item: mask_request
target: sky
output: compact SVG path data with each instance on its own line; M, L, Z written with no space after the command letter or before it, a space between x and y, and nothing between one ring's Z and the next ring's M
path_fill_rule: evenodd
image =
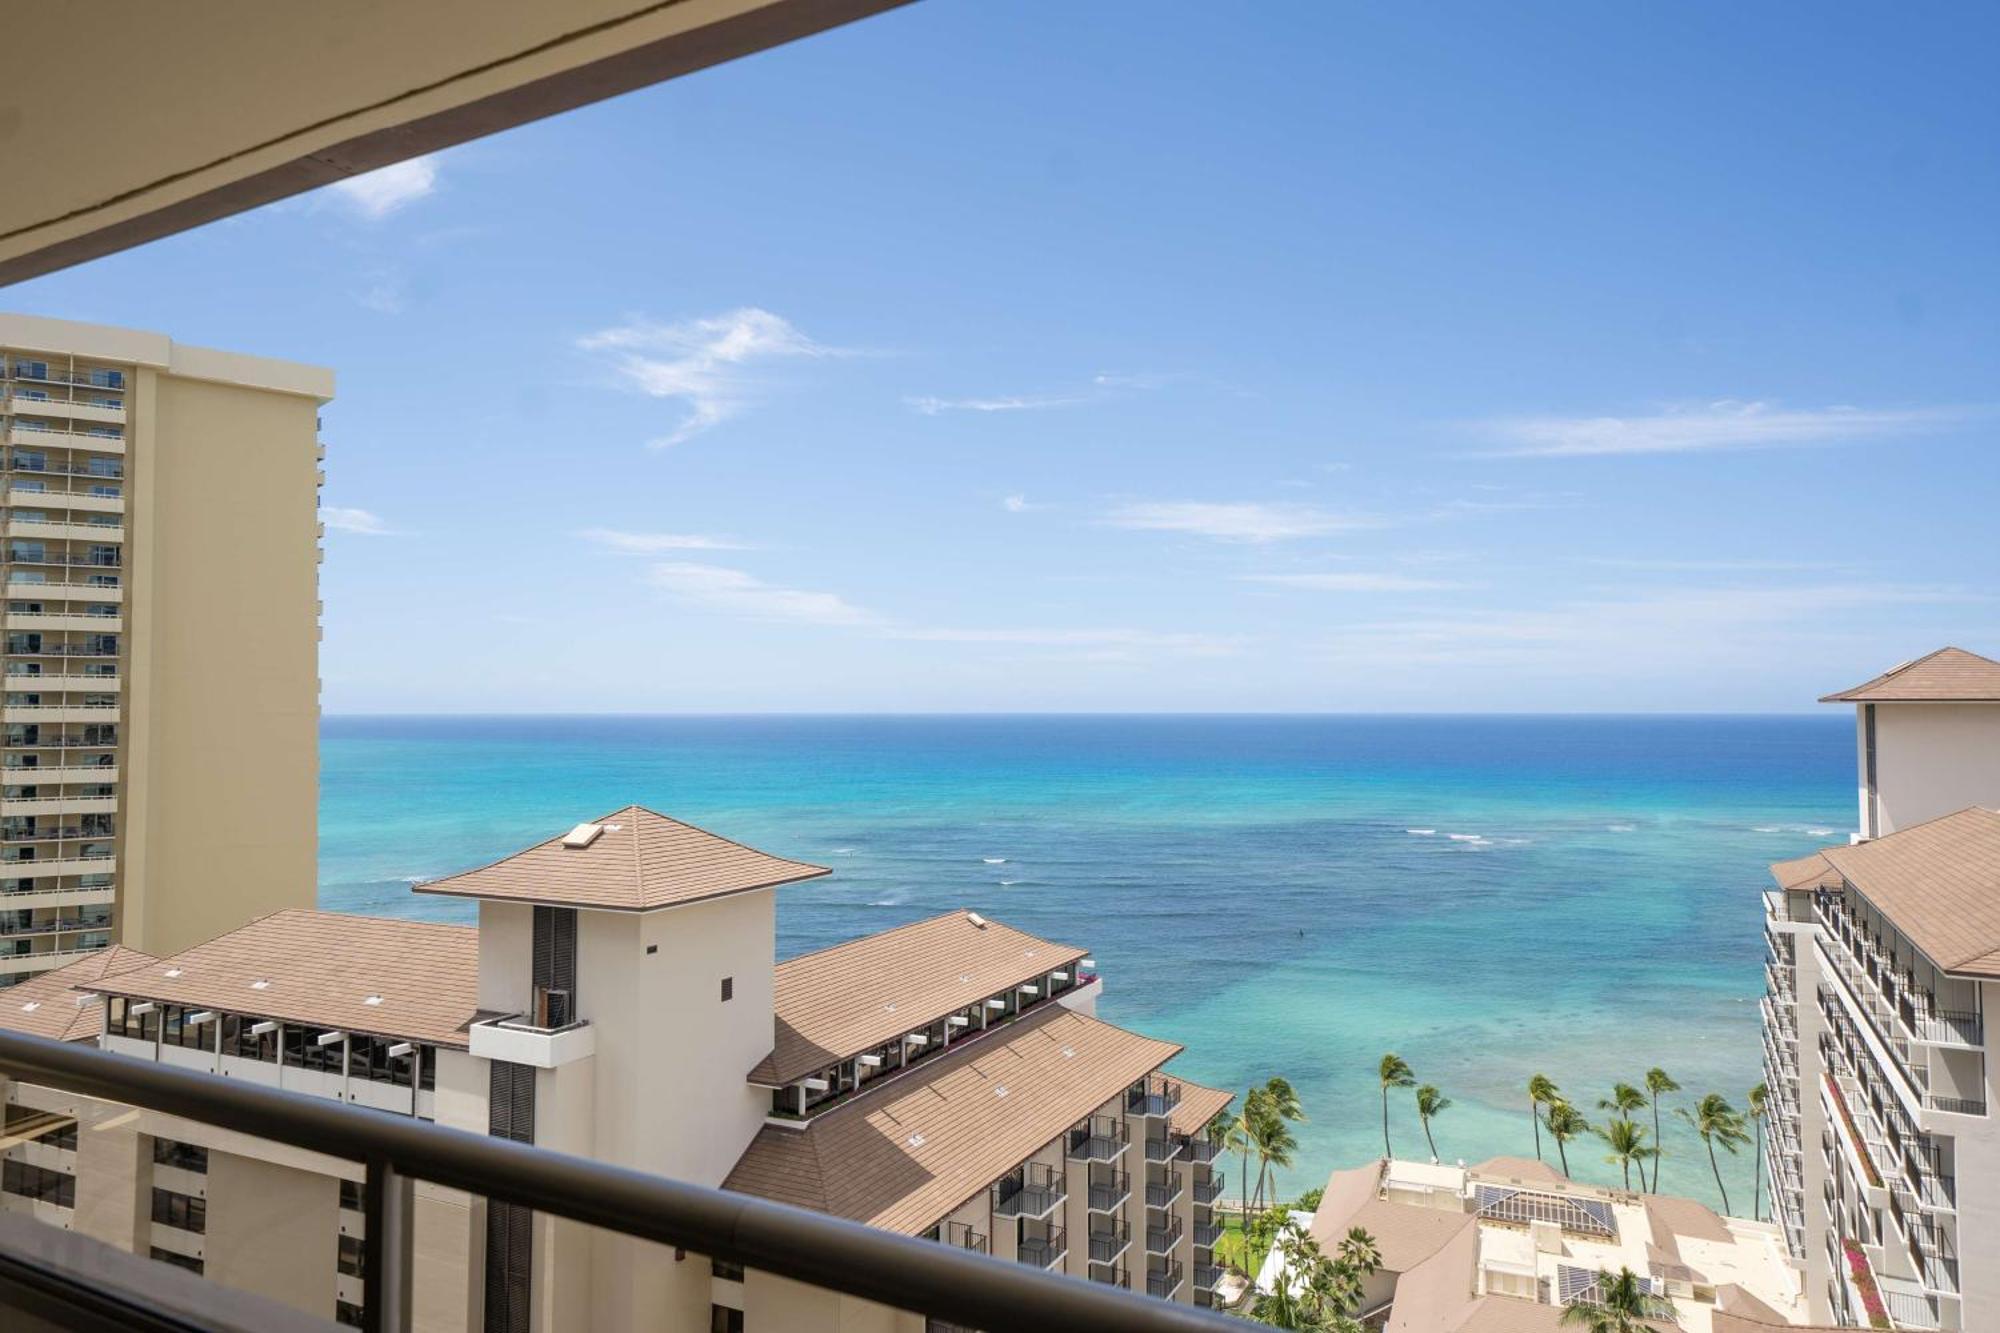
M920 4L10 289L6 309L162 330L180 340L328 365L324 697L327 712L976 711L1789 711L1947 642L1999 655L2000 113L1989 66L2000 14L1982 7L1261 4L1231 8L1114 1Z

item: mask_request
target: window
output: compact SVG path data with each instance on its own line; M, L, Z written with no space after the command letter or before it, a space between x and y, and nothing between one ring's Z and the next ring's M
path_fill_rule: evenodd
M66 1208L74 1208L75 1181L73 1176L10 1158L0 1165L0 1191Z
M365 1277L365 1245L361 1238L342 1234L338 1239L337 1269L340 1274L355 1277Z
M285 1025L283 1029L283 1063L287 1066L334 1074L343 1073L343 1043L335 1042L322 1046L317 1041L323 1033L321 1029Z
M744 1280L745 1271L742 1266L728 1263L711 1258L710 1263L712 1277L723 1280L740 1282Z
M153 1141L153 1163L205 1174L208 1168L208 1148L171 1139L155 1137Z
M722 1002L729 1002L733 997L733 977L724 977L720 984L720 996Z
M204 1270L204 1262L201 1258L185 1255L156 1246L150 1248L150 1257L154 1260L180 1267L196 1274L202 1274Z
M254 1031L264 1021L251 1016L229 1014L222 1017L221 1052L226 1055L271 1063L277 1060L280 1035L275 1024L263 1032Z
M342 1179L339 1183L339 1207L344 1210L364 1211L364 1181Z
M188 1023L188 1018L194 1014L204 1012L191 1006L173 1005L161 1005L159 1011L161 1018L160 1036L162 1044L190 1049L209 1051L214 1049L214 1017L199 1023Z
M744 1311L720 1305L711 1305L711 1333L744 1333Z
M36 1142L55 1148L73 1151L77 1148L77 1122L72 1118L9 1103L5 1109L5 1132L8 1136Z
M200 1234L205 1233L206 1217L206 1204L203 1198L155 1187L152 1191L152 1203L151 1218L153 1222Z
M350 1037L350 1056L348 1070L351 1077L402 1087L410 1087L416 1075L417 1051L411 1050L399 1056L392 1056L389 1051L401 1043L385 1038L356 1034Z
M341 1326L364 1327L363 1306L343 1300L336 1300L336 1323Z

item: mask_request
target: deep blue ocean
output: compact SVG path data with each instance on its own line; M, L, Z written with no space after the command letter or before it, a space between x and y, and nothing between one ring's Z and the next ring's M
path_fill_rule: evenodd
M765 849L833 867L831 878L779 891L781 957L960 906L1093 951L1105 978L1103 1017L1186 1045L1176 1071L1230 1089L1282 1073L1299 1088L1309 1117L1284 1188L1293 1193L1382 1150L1376 1061L1393 1049L1455 1103L1433 1126L1444 1159L1533 1152L1522 1085L1544 1071L1589 1113L1614 1082L1662 1065L1694 1095L1721 1090L1739 1106L1759 1076L1760 900L1768 863L1844 837L1854 822L1852 721L1827 717L836 717L330 718L324 722L320 901L337 910L470 920L466 903L412 895L411 884L485 861L634 801ZM1698 1143L1668 1127L1665 1188L1717 1201ZM1396 1150L1423 1152L1407 1090L1391 1100ZM1616 1179L1593 1139L1570 1146L1578 1177ZM1726 1174L1736 1211L1748 1212L1749 1153Z

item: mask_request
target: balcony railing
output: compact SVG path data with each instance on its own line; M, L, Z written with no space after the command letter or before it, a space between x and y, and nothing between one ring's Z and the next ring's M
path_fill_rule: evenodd
M1193 1283L1197 1291L1211 1291L1228 1271L1222 1266L1198 1263L1193 1266Z
M1184 1192L1185 1178L1180 1172L1168 1172L1160 1182L1148 1183L1146 1187L1146 1202L1148 1207L1155 1208L1169 1207Z
M1206 1180L1197 1180L1193 1187L1193 1196L1195 1203L1202 1205L1212 1204L1222 1195L1225 1182L1224 1172L1216 1171Z
M1030 1163L1018 1174L1003 1178L992 1186L993 1210L997 1216L1037 1218L1047 1215L1066 1198L1066 1182L1062 1172L1038 1163Z
M1158 1270L1147 1272L1147 1290L1153 1295L1165 1299L1170 1298L1178 1292L1184 1280L1184 1273L1180 1263L1173 1262Z
M1182 1154L1183 1142L1168 1138L1148 1138L1145 1142L1145 1156L1149 1162L1165 1162L1175 1160Z
M1129 1113L1152 1116L1165 1116L1180 1104L1183 1086L1177 1080L1158 1075L1150 1075L1128 1091L1126 1106Z
M1068 1157L1080 1160L1111 1160L1123 1152L1128 1143L1124 1122L1121 1118L1092 1116L1086 1123L1072 1128L1069 1135Z
M988 1237L965 1222L948 1221L941 1224L931 1238L939 1243L980 1253L989 1253Z
M1192 1244L1199 1248L1212 1248L1225 1232L1225 1228L1219 1223L1196 1221L1192 1228Z
M1023 1238L1019 1244L1018 1255L1020 1262L1044 1269L1052 1268L1061 1263L1068 1253L1067 1233L1065 1228L1053 1228L1043 1237Z
M1089 1270L1090 1278L1095 1281L1120 1288L1130 1289L1130 1270L1122 1265L1102 1265L1092 1264Z
M1089 1232L1089 1248L1090 1258L1093 1263L1108 1263L1115 1260L1129 1248L1131 1243L1131 1230L1129 1224L1119 1221L1106 1229Z
M1090 1182L1087 1192L1088 1209L1095 1212L1110 1212L1122 1206L1130 1197L1131 1192L1130 1175L1125 1172L1114 1172L1108 1179Z
M1221 1145L1205 1138L1192 1138L1187 1141L1186 1159L1198 1164L1205 1164L1214 1160L1221 1153Z
M1157 1255L1171 1253L1179 1243L1184 1233L1180 1220L1173 1217L1167 1225L1147 1228L1146 1248L1148 1253Z
M83 1046L0 1032L0 1071L20 1081L113 1101L364 1165L364 1329L406 1329L412 1322L411 1264L416 1180L695 1254L952 1324L1000 1333L1117 1328L1143 1333L1223 1333L1240 1325L1196 1307L1163 1304L1103 1283L1077 1283L981 1255L762 1200L300 1094L114 1056ZM194 1276L50 1226L42 1243L14 1248L6 1256L11 1281L0 1287L0 1326L28 1291L41 1315L72 1315L97 1327L203 1327L218 1333L243 1333L268 1327L269 1308Z

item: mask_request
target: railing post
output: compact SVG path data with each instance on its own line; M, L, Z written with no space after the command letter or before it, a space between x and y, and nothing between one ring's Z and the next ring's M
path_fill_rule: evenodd
M412 1179L395 1170L386 1158L372 1158L367 1162L363 1201L366 1227L364 1242L364 1328L370 1333L406 1333L411 1326L412 1294L411 1264L413 1249L414 1191Z

